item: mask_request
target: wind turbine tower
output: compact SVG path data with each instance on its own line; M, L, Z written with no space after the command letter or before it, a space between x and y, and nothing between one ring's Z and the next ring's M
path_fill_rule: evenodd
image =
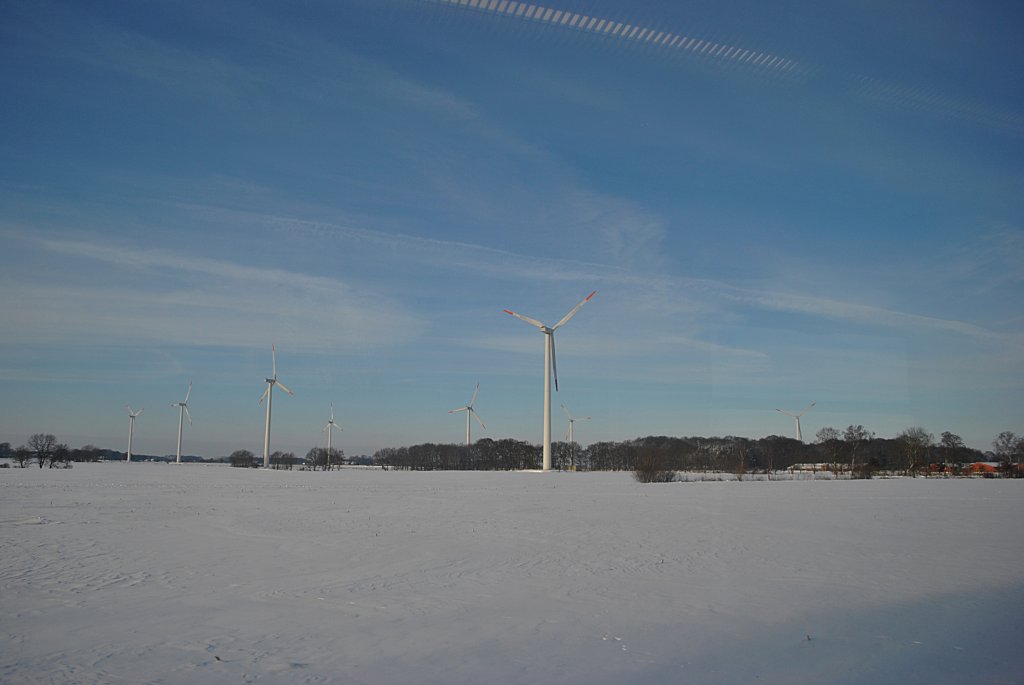
M484 423L475 411L474 406L475 401L479 388L479 382L475 389L470 402L465 406L455 409L449 411L450 414L466 411L466 445L469 446L472 444L471 439L471 425L470 420L471 414L479 422L482 428L487 429Z
M545 337L544 401L543 418L543 470L546 472L551 470L551 379L553 374L556 393L558 389L557 368L554 340L554 332L566 323L595 295L596 291L592 291L588 296L571 310L559 321L555 325L550 327L536 320L506 309L506 313L522 320L538 328Z
M176 406L179 408L179 421L177 435L176 458L176 464L181 464L181 446L183 419L187 416L190 427L192 423L191 417L188 411L188 401L192 387L192 383L190 380L184 401L176 403L171 403L172 408Z
M129 412L130 421L130 425L126 463L131 463L132 446L135 420L143 411L144 407L137 411L133 411L132 407L126 405Z
M322 430L322 432L327 431L328 435L328 441L326 465L329 471L331 464L330 462L332 449L332 433L334 429L343 430L335 421L333 407L333 403L330 404L330 419Z
M779 409L775 410L795 419L796 429L796 439L802 442L802 438L800 418L814 407L817 401L813 402L800 412L795 414L790 412Z
M284 384L277 380L276 371L276 349L272 343L272 377L266 378L267 388L264 393L260 398L258 404L262 403L265 397L267 401L263 456L264 468L269 468L269 455L270 435L272 404L272 392L275 385L279 386L290 395L295 395Z

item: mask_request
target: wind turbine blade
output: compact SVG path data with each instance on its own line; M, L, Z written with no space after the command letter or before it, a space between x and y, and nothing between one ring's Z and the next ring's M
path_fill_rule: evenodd
M272 344L272 378L276 379L276 351L275 346L276 345Z
M566 323L596 294L596 291L592 291L586 298L577 305L557 323L552 328L553 331Z
M258 405L261 405L263 400L267 397L270 391L270 384L268 384L267 387L264 392L261 396L258 401Z
M447 413L456 413L469 410L470 409L468 406L464 406L456 409L451 410Z
M815 406L816 402L817 401L814 401L803 410L800 415L801 416L805 414L809 411Z
M471 408L474 404L478 393L479 388L479 384L478 382L475 389L470 402L467 406Z
M571 422L574 420L570 412L564 404L561 405L561 406L563 410Z
M139 416L144 410L144 408L140 408L135 414L135 416Z
M469 411L473 416L480 424L482 428L486 429L486 427L483 421L480 417L474 410L470 409Z
M192 425L192 420L190 414L186 405L182 405L182 407L188 419L189 423L189 425Z
M558 383L557 366L555 350L555 340L553 330L549 335L549 343L551 346L551 359L554 378L555 391L558 392Z
M189 399L192 387L192 383L190 380L188 387L186 395L184 401L187 405L188 399Z
M776 412L777 411L791 417L796 417L796 415L791 413L787 411L776 408Z
M290 395L294 395L295 394L282 383L278 380L275 384L283 390Z
M330 422L333 423L334 421L334 414L333 401L330 405Z
M323 428L321 432L324 432L331 428L330 427L332 422L328 422Z
M528 317L522 315L507 309L504 312L528 323L540 329L544 329L544 325L540 322L535 319Z

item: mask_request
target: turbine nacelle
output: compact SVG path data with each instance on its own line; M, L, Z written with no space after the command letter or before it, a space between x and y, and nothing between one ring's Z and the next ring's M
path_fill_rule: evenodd
M323 428L321 432L336 429L343 432L343 428L335 421L333 403L330 406L330 418L326 424Z

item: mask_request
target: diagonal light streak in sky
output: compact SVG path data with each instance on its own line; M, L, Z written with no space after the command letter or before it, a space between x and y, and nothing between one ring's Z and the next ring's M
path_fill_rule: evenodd
M573 29L596 35L601 35L686 53L729 61L745 66L757 67L779 72L799 73L806 69L795 60L764 52L717 42L710 40L604 18L513 0L428 0L440 4L462 7L499 15Z
M813 66L782 56L693 36L638 25L514 0L425 0L432 3L463 8L605 36L747 67L752 67L780 74L808 74L816 70ZM887 103L891 106L925 111L934 116L953 119L979 126L1003 130L1017 137L1024 137L1024 117L1014 112L973 103L966 100L893 83L863 74L851 74L846 77L853 83L853 93L866 99Z

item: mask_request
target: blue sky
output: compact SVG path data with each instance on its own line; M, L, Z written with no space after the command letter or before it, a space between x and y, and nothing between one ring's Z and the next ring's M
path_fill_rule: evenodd
M553 323L593 289L597 296L558 334L559 403L593 419L575 429L581 443L651 435L792 435L792 421L774 411L819 403L802 421L807 439L822 427L862 424L885 438L917 424L936 434L949 429L983 450L1000 430L1024 431L1024 48L1018 36L1024 13L1016 2L534 2L351 1L289 3L5 2L0 9L0 232L2 440L17 445L43 430L67 442L125 449L128 405L146 407L136 426L136 452L173 454L178 401L194 381L183 451L213 457L262 446L263 412L257 404L276 344L279 377L296 395L275 397L272 448L302 453L320 444L332 401L344 431L334 441L350 455L424 441L459 442L464 417L447 415L482 385L476 407L488 426L474 435L541 441L543 336L501 310L505 308ZM559 411L553 434L566 431Z

